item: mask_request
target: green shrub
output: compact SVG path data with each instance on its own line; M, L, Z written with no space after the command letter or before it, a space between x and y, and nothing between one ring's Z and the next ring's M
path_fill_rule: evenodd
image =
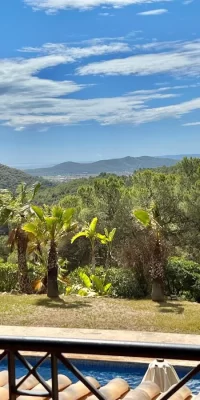
M105 283L111 283L111 287L109 292L109 296L114 297L129 298L141 298L146 297L147 293L146 291L146 287L139 285L134 273L128 269L122 268L115 268L113 267L107 270L102 267L96 267L95 271L95 275L102 279L106 278L105 279ZM74 271L69 275L70 285L78 285L81 283L80 276L80 272L84 272L88 275L91 275L91 267L87 266L83 268L79 268Z
M187 299L197 298L198 287L200 280L200 265L192 261L177 257L171 257L168 261L166 268L165 275L165 282L166 290L167 294L183 295L184 297L187 292Z
M1 263L0 266L0 292L9 292L14 289L16 288L18 280L18 268L16 264L5 263Z
M7 263L0 262L0 292L10 292L18 288L18 266L17 264ZM32 264L28 263L28 269L29 275L31 282L32 282L43 277L43 270L40 268Z
M198 279L195 283L192 288L192 292L193 298L196 302L200 303L200 279Z
M129 298L133 298L137 299L146 297L147 296L146 287L145 285L140 285L138 281L134 272L128 269L122 268L110 268L107 273L106 278L106 280L112 284L111 289L110 295L114 297Z

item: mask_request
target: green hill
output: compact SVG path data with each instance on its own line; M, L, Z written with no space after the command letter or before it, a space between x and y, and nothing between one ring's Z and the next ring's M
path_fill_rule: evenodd
M34 177L20 170L19 170L0 164L0 189L8 189L12 191L14 191L18 185L22 182L24 182L30 185L34 184L36 181L40 181L44 187L47 186L52 186L52 184L40 178Z
M53 176L80 175L97 175L101 173L112 173L119 174L132 173L138 169L151 168L155 168L163 166L169 166L177 164L177 160L170 159L166 158L152 157L145 156L141 157L127 157L118 159L102 160L96 162L88 163L83 163L67 162L56 165L48 168L32 169L25 171L34 176Z

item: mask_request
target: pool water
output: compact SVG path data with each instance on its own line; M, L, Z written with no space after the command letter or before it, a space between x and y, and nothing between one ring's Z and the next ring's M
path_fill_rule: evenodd
M148 367L142 364L130 363L100 361L78 360L73 360L73 364L86 376L92 376L96 378L102 386L104 385L113 378L120 377L126 380L129 384L132 389L139 385ZM50 366L50 362L51 361L47 360L38 368L38 372L42 375L45 380L51 379ZM189 381L188 385L194 394L200 393L200 373L195 378ZM20 361L16 361L16 366L17 378L19 378L27 373L26 368L22 365ZM65 368L60 362L59 365L59 374L66 374L74 382L78 381L77 380L72 373ZM181 378L189 372L188 368L177 367L176 370L180 378ZM36 357L31 357L27 359L33 367L39 359ZM0 371L8 368L5 360L0 363Z

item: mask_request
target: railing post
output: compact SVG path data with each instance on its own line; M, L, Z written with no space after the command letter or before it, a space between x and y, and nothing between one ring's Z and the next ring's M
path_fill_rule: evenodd
M52 398L53 400L57 400L59 399L58 390L58 369L57 362L58 362L57 358L55 354L51 354L51 367L52 385Z
M15 357L14 353L10 350L8 350L8 373L9 391L9 400L16 400L17 397L16 392L16 379L15 362Z

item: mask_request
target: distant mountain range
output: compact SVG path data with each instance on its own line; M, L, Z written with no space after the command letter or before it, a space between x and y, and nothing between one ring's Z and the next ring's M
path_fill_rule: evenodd
M195 158L200 158L200 154L181 154L179 155L169 155L159 156L159 158L169 158L171 159L178 160L178 161L183 159L185 157L192 158L190 157Z
M113 173L120 174L131 173L139 169L150 168L155 168L163 166L171 166L176 164L178 160L169 158L155 157L144 156L140 157L128 157L116 159L102 160L96 162L88 163L65 162L48 168L29 169L25 171L33 176L55 176L78 175L97 175L101 173Z

